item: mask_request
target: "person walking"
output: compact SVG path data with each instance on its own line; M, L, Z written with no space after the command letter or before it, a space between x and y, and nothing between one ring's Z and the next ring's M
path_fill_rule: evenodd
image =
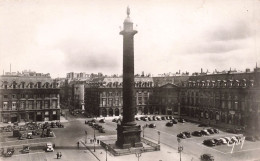
M79 148L79 142L78 140L77 144L78 150Z
M59 152L57 152L57 153L56 156L57 154L57 159L59 159Z

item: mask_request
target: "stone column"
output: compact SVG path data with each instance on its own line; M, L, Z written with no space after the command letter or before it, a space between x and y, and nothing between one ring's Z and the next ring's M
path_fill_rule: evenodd
M116 145L121 148L126 149L133 147L142 147L141 138L140 139L141 130L140 126L136 126L135 117L135 107L134 101L135 103L134 90L134 35L138 32L135 30L133 30L133 23L129 16L130 14L130 10L131 9L127 8L127 15L128 15L124 22L124 29L119 33L124 36L123 37L123 119L122 124L117 126L117 138Z

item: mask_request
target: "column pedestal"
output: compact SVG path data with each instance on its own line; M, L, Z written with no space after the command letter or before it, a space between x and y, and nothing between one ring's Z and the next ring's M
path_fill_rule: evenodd
M131 126L117 125L117 138L116 145L121 148L123 149L127 149L133 147L143 147L140 136L141 132L141 127L139 126L133 125L135 126Z

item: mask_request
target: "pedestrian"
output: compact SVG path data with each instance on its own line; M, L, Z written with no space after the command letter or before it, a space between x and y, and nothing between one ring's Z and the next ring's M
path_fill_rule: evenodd
M57 153L56 156L57 154L57 159L59 159L59 152L57 152Z
M79 140L77 143L78 148L79 150Z
M53 148L55 148L55 142L53 145Z
M62 153L60 151L59 153L59 158L63 157L62 156Z
M90 143L92 144L92 139L90 139Z
M97 138L97 144L99 144L99 140Z

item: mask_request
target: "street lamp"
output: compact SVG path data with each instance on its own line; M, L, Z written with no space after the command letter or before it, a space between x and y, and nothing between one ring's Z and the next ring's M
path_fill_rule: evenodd
M144 137L144 129L147 127L144 125L142 126L143 130L143 139Z
M86 137L85 140L85 145L87 142L87 130L85 130Z
M158 131L158 144L160 144L160 131Z
M107 154L108 146L106 146L106 161L107 161Z
M183 146L180 145L181 139L179 138L177 138L178 144L178 153L180 153L180 161L181 161L181 153L183 150Z
M135 153L135 154L138 159L138 161L139 161L140 156L141 158L142 151L139 151Z
M95 134L95 127L94 130L94 153L95 151L95 143L96 139Z

